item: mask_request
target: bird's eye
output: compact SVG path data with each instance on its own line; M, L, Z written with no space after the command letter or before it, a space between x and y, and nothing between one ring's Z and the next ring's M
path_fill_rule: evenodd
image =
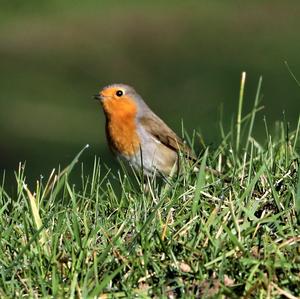
M122 90L118 90L116 93L117 96L120 97L123 95L123 91Z

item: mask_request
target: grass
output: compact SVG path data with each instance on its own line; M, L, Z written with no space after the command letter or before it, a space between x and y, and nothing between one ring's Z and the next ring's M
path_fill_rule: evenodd
M64 170L53 171L47 180L42 178L33 186L26 186L26 174L24 166L20 164L16 177L16 189L13 195L6 192L5 178L0 189L0 231L1 235L0 252L0 297L113 298L135 297L144 298L216 297L221 298L296 298L300 293L300 178L298 174L299 160L299 129L300 119L295 131L290 131L288 124L283 122L277 124L273 136L266 130L266 144L259 144L253 136L256 113L261 110L259 103L262 80L260 78L252 112L242 116L243 91L240 92L238 114L230 132L226 133L220 123L223 140L216 149L206 148L205 154L199 159L200 170L195 174L186 163L182 174L163 182L158 179L148 179L145 185L139 183L141 174L123 168L115 175L96 158L92 173L86 173L82 164L81 184L74 184L74 168L79 160L83 149ZM206 172L206 166L219 170L230 182ZM197 134L191 142L197 142Z

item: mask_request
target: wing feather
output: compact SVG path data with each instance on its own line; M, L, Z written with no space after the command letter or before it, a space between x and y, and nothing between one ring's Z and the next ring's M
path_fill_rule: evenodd
M152 135L167 147L177 152L181 152L185 154L187 158L193 160L197 160L196 156L193 153L189 146L187 146L181 138L177 136L177 134L171 129L157 116L153 113L149 114L149 113L138 119L146 131Z

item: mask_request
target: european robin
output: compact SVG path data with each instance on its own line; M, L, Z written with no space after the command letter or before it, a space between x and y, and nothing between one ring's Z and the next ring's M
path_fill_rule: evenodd
M159 173L165 175L169 175L173 167L178 168L179 152L184 153L190 160L197 160L191 150L175 132L167 126L165 122L156 115L148 106L137 92L130 86L123 84L115 84L104 87L94 98L101 101L106 120L106 135L108 144L113 153L129 162L135 168L142 169L146 175L151 175Z

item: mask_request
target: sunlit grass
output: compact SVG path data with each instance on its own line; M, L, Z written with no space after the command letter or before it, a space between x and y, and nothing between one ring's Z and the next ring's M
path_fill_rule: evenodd
M82 151L75 158L65 170L52 172L48 179L41 179L35 187L26 185L26 171L21 164L16 174L16 188L13 195L6 191L5 181L0 188L0 230L1 234L0 253L0 297L72 297L85 298L103 296L100 298L145 297L211 297L217 294L235 298L267 298L294 298L300 294L299 226L300 222L299 137L299 123L295 131L289 131L286 123L280 123L274 135L269 134L264 144L258 143L253 137L255 115L260 109L259 105L260 79L253 109L248 115L239 114L231 132L224 132L224 139L214 151L208 147L200 160L200 169L198 173L192 172L187 164L184 173L165 182L150 179L146 181L146 186L140 183L140 174L122 168L117 175L109 172L97 158L92 173L86 173L82 169L81 184L74 185L71 175ZM219 170L222 174L221 179L206 171L206 166Z

